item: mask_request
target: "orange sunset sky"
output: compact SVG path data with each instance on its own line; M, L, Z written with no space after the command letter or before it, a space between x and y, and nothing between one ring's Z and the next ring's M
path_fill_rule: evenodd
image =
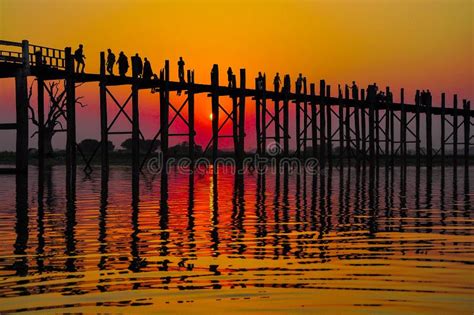
M161 68L165 59L170 59L172 80L177 80L177 58L183 56L187 68L195 69L195 82L209 83L211 66L219 63L221 84L226 84L225 71L229 65L238 73L239 68L247 68L247 86L254 87L254 78L259 71L264 71L271 80L276 72L291 74L292 84L301 71L311 83L324 79L336 89L338 83L345 84L355 80L362 88L375 81L382 87L390 85L397 101L400 87L406 88L407 101L412 103L415 89L431 89L437 107L441 92L446 92L449 107L453 93L458 93L460 98L473 99L473 22L474 2L470 0L385 0L285 1L281 0L199 1L183 0L163 1L141 0L132 1L116 0L55 1L51 0L0 0L0 39L16 41L27 39L34 44L58 48L69 46L75 49L79 43L85 44L86 72L98 72L99 52L111 48L117 55L122 49L128 57L137 52L142 56L150 59L155 73ZM85 138L99 138L98 83L91 83L80 87L76 94L85 96L84 102L89 106L77 110L79 141ZM158 96L143 90L140 95L141 129L147 137L152 137L159 126ZM197 98L197 141L204 146L210 137L210 101L204 94ZM0 85L0 99L2 106L0 122L14 121L14 86L12 81L2 79ZM14 150L14 137L7 132L1 132L0 150ZM253 102L248 98L248 125L253 126L252 114ZM129 88L115 88L114 92L122 99L126 98ZM247 132L247 148L253 147L255 142L251 132ZM53 146L59 148L64 145L63 135L58 135ZM116 129L121 130L129 128L126 121L120 121ZM110 101L109 120L113 117L115 110ZM113 141L118 147L123 138L113 137ZM36 147L36 139L32 139L30 146ZM183 101L173 98L177 104Z

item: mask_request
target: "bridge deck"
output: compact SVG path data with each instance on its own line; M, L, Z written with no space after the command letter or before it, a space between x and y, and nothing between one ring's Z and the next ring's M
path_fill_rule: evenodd
M238 96L242 95L242 90L238 88L230 88L226 86L220 86L216 89L210 84L185 83L174 81L170 81L168 86L170 91L176 91L180 90L185 91L191 87L195 93L213 93L217 92L220 96ZM44 80L54 80L65 79L67 72L63 69L31 65L29 76L41 77ZM23 64L16 62L10 62L0 57L0 78L14 78L16 72ZM135 81L132 77L126 77L106 75L106 86L132 85ZM139 89L158 89L164 86L165 81L157 79L153 80L136 79ZM100 82L101 78L100 74L86 73L82 74L76 73L74 79L77 83L96 82ZM322 98L318 95L313 96L300 94L290 93L287 98L291 101L295 100L320 103ZM368 102L355 100L348 100L344 99L342 103L345 106L363 108L369 108ZM283 100L285 95L272 91L265 91L266 100ZM261 91L253 89L244 89L245 97L254 97L261 94ZM325 97L325 104L332 105L337 105L342 102L336 97ZM441 115L442 110L440 106L433 105L430 112L434 115ZM417 109L414 104L404 104L406 112L415 113ZM401 111L401 103L391 103L391 108L396 111ZM445 108L445 115L454 115L454 108ZM388 105L382 103L377 106L378 109L386 109ZM419 111L423 113L425 110L425 106L420 106ZM464 112L460 107L456 112L460 115ZM470 110L470 116L474 118L474 110Z

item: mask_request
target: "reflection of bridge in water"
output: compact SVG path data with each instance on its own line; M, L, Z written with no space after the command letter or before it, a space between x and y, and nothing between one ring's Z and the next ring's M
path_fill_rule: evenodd
M311 156L318 158L323 165L336 159L354 158L375 163L380 157L393 164L396 159L406 163L408 143L415 144L416 164L424 163L431 165L435 156L439 156L441 163L445 163L448 155L447 147L452 148L450 155L456 164L459 150L464 144L464 159L467 166L472 138L470 131L474 111L470 110L470 101L464 99L460 108L457 95L453 96L452 107L447 108L445 93L441 95L441 106L420 103L420 92L416 92L415 105L405 102L404 90L400 89L400 103L393 102L393 97L380 100L374 97L369 97L364 89L355 95L346 87L337 91L337 96L331 96L331 87L321 79L317 95L315 84L309 84L309 89L304 79L301 92L281 91L276 86L274 91L267 90L265 76L260 88L247 89L245 68L240 70L240 87L233 76L233 87L220 86L218 66L214 65L211 75L211 84L199 84L194 82L194 72L187 70L187 82L171 82L168 60L155 79L149 80L141 79L136 72L130 77L106 75L105 53L100 54L100 74L78 74L74 72L74 59L69 48L60 50L29 44L27 40L20 43L0 41L0 78L15 78L17 119L15 123L0 124L0 129L17 129L16 158L16 172L26 173L28 162L28 99L27 76L34 76L37 80L38 154L41 167L44 156L44 91L54 97L45 82L51 80L65 80L65 102L60 111L67 124L62 131L67 134L66 163L68 171L75 174L77 153L81 155L86 164L85 171L91 171L90 164L95 155L100 151L103 170L109 168L108 147L108 137L114 134L130 134L132 139L132 161L133 173L137 175L150 153L140 157L140 141L143 137L139 124L139 90L152 89L159 93L160 107L160 127L153 140L160 139L162 151L165 159L169 156L169 137L186 137L189 143L189 158L196 159L195 144L195 112L194 95L206 92L211 99L212 119L212 136L204 153L210 149L213 160L218 157L219 138L228 137L233 139L235 157L241 159L245 156L244 143L246 135L245 118L246 99L250 97L256 102L256 124L257 154L266 155L266 145L270 141L281 144L282 149L281 156L295 155L300 158ZM76 142L76 83L99 82L101 142L88 158L82 153ZM131 93L123 104L118 101L107 87L120 85L131 87ZM433 117L439 117L441 129L440 148L433 148L432 139ZM131 130L118 132L111 129L119 116L124 116L131 124ZM170 92L186 91L186 101L177 106L170 103ZM169 130L178 119L184 121L187 128L186 132L173 133ZM108 116L108 105L109 100L120 109L111 121ZM227 109L218 102L223 96L232 99L232 109ZM294 130L289 129L290 105L295 112ZM226 124L232 124L232 135L226 135L221 131ZM290 139L294 136L296 146L290 149ZM124 110L131 101L131 116ZM463 142L458 139L459 129L463 129ZM424 138L421 129L421 119L424 115ZM385 95L393 95L388 86Z
M63 170L59 167L38 169L38 200L28 202L23 194L17 201L17 216L4 217L10 224L2 224L3 229L15 225L16 237L7 238L15 243L4 247L0 270L14 272L17 276L42 275L42 280L14 277L3 283L1 291L2 296L51 293L84 294L142 289L175 289L184 290L233 288L244 284L249 287L286 287L273 277L287 267L287 272L322 272L324 268L333 268L339 264L352 264L369 259L391 265L395 259L405 260L412 255L418 254L422 266L425 258L438 257L440 262L448 262L455 258L448 254L451 250L460 251L459 241L470 234L469 225L471 207L468 168L462 173L453 168L409 168L409 177L406 169L354 167L328 168L327 176L310 176L285 172L264 175L226 176L215 175L198 179L193 175L163 174L161 180L145 184L141 194L126 194L129 176L123 178L115 171L110 187L106 174L100 182L90 179L86 189L70 192L64 200ZM320 283L306 278L300 283L291 284L287 287L317 287ZM280 259L295 262L294 266L275 266L267 261ZM210 257L222 264L213 269L203 257ZM82 276L95 271L102 273L99 278ZM468 265L467 257L459 256L459 263ZM235 259L228 261L226 257L250 260L256 265ZM128 273L142 281L129 281ZM374 273L370 263L364 272ZM188 201L178 200L177 195L186 196ZM389 233L400 235L399 239L391 237ZM11 247L16 255L7 254ZM83 200L94 201L93 205ZM239 277L229 277L237 273Z

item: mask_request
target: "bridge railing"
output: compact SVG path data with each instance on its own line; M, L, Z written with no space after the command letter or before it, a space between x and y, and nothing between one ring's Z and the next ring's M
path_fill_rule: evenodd
M37 45L29 45L30 65L34 66L43 65L53 68L61 69L65 69L65 50L56 49ZM37 60L40 56L43 60Z
M30 66L38 66L42 65L51 68L64 70L66 65L65 58L65 51L63 50L37 45L30 44L27 42L19 43L10 41L0 40L0 62L20 64L28 60ZM28 53L28 59L23 55L26 50Z

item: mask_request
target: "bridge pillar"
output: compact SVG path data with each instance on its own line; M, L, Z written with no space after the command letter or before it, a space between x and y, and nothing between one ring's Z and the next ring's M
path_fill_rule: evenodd
M194 72L190 70L187 71L188 93L188 109L189 131L189 158L194 162L195 154L195 122L194 115L195 117L194 96L194 88L193 90L194 82Z
M342 91L340 85L338 87L338 121L339 125L338 129L339 137L339 155L340 163L342 163L342 160L344 152L344 119L343 121L344 115L344 111L343 98Z
M402 160L403 167L404 166L406 166L407 152L406 134L407 128L407 117L406 110L404 102L404 89L402 88L400 92L400 100L401 110L400 117L401 115L400 128L400 149Z
M304 97L303 104L303 141L302 145L303 151L303 156L306 157L307 151L308 131L308 112L307 105L308 107L307 94L307 83L306 76L303 80L303 93Z
M212 159L214 163L217 159L218 153L218 143L219 121L219 90L218 92L219 84L219 74L218 65L214 63L211 73L211 80L212 90L211 94L212 106L212 140L213 138L212 147Z
M29 140L28 115L28 95L27 78L30 69L29 60L29 43L25 39L22 43L22 51L23 65L16 74L15 79L16 103L16 118L17 124L16 147L16 172L22 174L27 174L28 166L28 144Z
M325 101L326 89L325 82L324 80L320 80L320 109L319 113L320 119L320 138L319 155L321 168L325 166L326 156L325 152L326 150L326 99Z
M262 89L261 106L262 106L261 115L261 129L262 127L261 136L261 142L260 140L261 148L261 154L264 155L266 154L266 115L267 111L266 104L266 74L263 75Z
M457 130L458 126L458 98L456 94L453 97L453 110L454 108L453 115L453 164L455 168L457 165L457 160L458 140L458 134Z
M105 53L101 51L100 56L100 81L99 85L100 89L100 117L101 139L101 168L104 175L108 172L109 165L108 150L108 130L107 103L106 86Z
M326 116L327 136L327 158L329 165L332 165L332 111L331 104L327 104L326 111ZM326 85L326 97L329 99L331 96L331 89L330 85Z
M444 167L445 161L445 113L445 101L446 97L445 93L441 93L441 114L440 118L441 128L441 142L440 147L441 163L442 167Z
M467 169L469 165L469 158L470 138L470 101L464 100L463 99L464 120L463 125L464 123L464 156L465 168Z
M246 91L245 93L246 85L246 73L245 69L240 69L240 89L239 112L238 122L239 128L239 153L238 157L240 162L244 160L243 159L245 154L245 105Z
M313 158L317 158L317 115L315 97L315 84L311 82L310 87L310 91L311 99L310 103L311 109L311 130L312 134L311 138L312 152L312 156Z
M351 133L350 118L351 118L349 102L349 88L346 84L345 89L345 93L344 97L345 101L344 103L345 111L345 140L346 142L345 147L346 155L348 162L350 161L352 152L351 145Z
M426 163L428 167L432 167L432 117L431 110L432 102L431 98L427 100L427 104L425 104L426 108L425 107L426 129Z
M366 121L366 104L365 99L366 101L365 89L361 89L361 95L360 93L361 102L360 104L362 105L360 118L361 130L361 148L364 161L365 162L367 154L367 142Z
M285 89L283 97L284 97L283 102L283 153L285 157L289 157L289 95L290 91L289 89Z
M301 88L296 87L295 96L296 97L295 102L295 114L296 144L296 157L299 158L301 157L301 105Z
M416 150L415 155L416 153L416 165L418 169L420 167L421 159L421 153L420 148L421 148L420 127L420 91L418 90L416 91L415 104L415 123L416 147L415 145Z
M256 136L257 154L261 156L261 127L262 129L261 122L261 94L262 92L260 88L261 86L259 80L259 78L255 78L255 89L256 93L255 98L255 106L256 116L255 114L256 122L255 120Z
M165 60L165 67L160 73L160 80L165 82L160 89L160 119L161 141L161 146L163 157L163 162L165 166L168 158L168 137L169 131L168 127L169 113L169 60Z
M139 84L138 79L139 73L137 73L135 67L132 67L132 77L133 81L132 86L132 196L139 196L139 183L140 161L140 140L139 117Z
M76 100L75 93L75 86L74 59L71 53L71 48L67 47L65 50L66 74L66 108L67 132L66 155L66 172L67 188L68 192L72 192L75 190L76 168L76 130L75 107Z

